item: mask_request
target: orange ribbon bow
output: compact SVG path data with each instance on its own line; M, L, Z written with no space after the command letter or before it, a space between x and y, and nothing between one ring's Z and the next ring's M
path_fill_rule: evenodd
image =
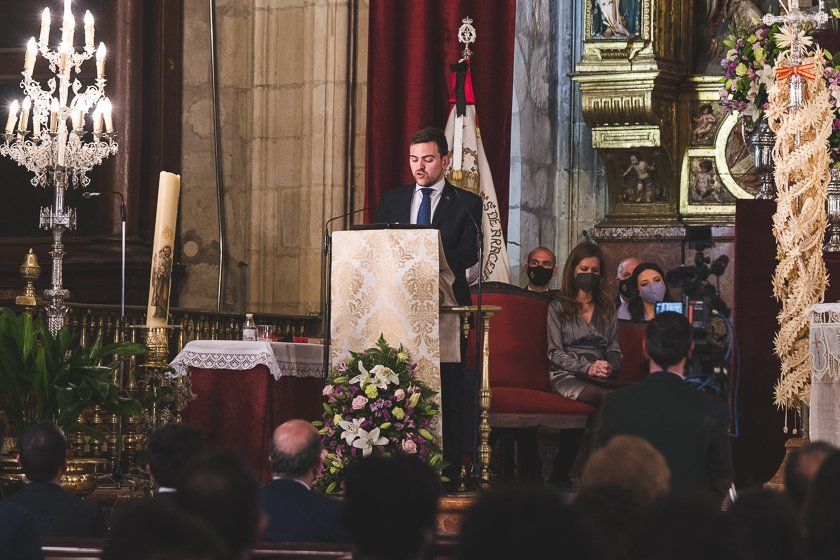
M815 67L814 63L810 63L776 69L776 78L781 81L784 81L788 79L793 75L798 75L807 80L813 80L817 77L814 72Z

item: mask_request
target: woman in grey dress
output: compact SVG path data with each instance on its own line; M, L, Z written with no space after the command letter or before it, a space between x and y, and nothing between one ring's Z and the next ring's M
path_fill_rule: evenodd
M556 299L550 304L548 312L548 353L551 364L549 369L551 385L554 391L562 396L596 405L600 403L607 390L600 386L587 382L586 377L607 378L618 371L622 358L618 343L618 329L614 303L605 291L605 278L601 273L605 266L605 260L601 250L595 243L585 242L576 246L568 256L562 275L560 289Z

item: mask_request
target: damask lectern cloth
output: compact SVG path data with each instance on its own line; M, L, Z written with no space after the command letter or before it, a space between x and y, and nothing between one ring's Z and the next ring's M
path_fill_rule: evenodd
M840 447L840 303L831 303L812 306L810 317L810 333L809 337L812 368L809 416L810 435L811 441L826 441Z
M330 364L335 365L350 357L350 351L359 351L373 346L381 334L394 348L402 344L409 351L412 361L416 363L415 376L435 390L440 391L440 361L460 361L457 316L441 317L439 307L443 304L455 304L450 284L454 278L443 254L438 230L431 229L387 229L380 230L336 232L333 237L331 336ZM439 435L439 422L435 429Z
M244 371L251 370L261 364L266 366L273 377L279 379L284 376L301 377L323 377L323 345L310 344L258 341L193 340L189 342L170 364L174 372L173 377L187 376L190 367L212 370L227 370Z

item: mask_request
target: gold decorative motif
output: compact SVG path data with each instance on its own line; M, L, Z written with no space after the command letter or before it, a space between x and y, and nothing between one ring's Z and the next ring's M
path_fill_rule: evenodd
M24 292L15 298L15 304L24 308L28 311L32 312L37 305L37 300L34 283L39 278L41 271L37 256L31 247L26 254L22 263L19 269L20 275L26 282Z

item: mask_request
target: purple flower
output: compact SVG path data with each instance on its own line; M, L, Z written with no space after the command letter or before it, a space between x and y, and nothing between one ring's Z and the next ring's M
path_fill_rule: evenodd
M832 125L832 130L840 130L840 118L835 118Z

